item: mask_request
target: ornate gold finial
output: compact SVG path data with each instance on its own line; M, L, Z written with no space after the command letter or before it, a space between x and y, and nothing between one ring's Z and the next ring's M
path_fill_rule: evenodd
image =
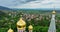
M33 26L31 25L27 28L30 30L34 29L33 28Z
M11 28L6 32L14 32Z
M52 14L56 14L55 10L54 12L53 10Z
M20 19L17 23L17 26L22 26L20 27L26 26L26 25L25 21L21 18Z

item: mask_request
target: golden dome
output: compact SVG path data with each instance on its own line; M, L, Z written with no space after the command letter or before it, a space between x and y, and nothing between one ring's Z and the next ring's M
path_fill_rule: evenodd
M21 18L20 19L17 23L17 26L25 26L26 25L25 21Z
M32 30L33 28L33 26L31 24L28 28L30 29L28 30Z
M12 32L14 31L10 28L7 32Z
M52 14L55 14L57 12L53 11Z

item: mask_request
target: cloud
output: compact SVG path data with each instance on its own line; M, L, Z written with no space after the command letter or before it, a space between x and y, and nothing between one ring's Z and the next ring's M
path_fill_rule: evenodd
M0 6L12 7L14 7L20 5L33 1L36 1L34 0L0 0Z
M38 1L32 1L28 3L24 4L21 6L17 6L14 8L53 8L54 5L56 8L60 8L60 0L46 0L42 1L36 0Z
M4 6L12 8L53 8L54 4L56 8L60 8L60 0L0 0L0 6Z

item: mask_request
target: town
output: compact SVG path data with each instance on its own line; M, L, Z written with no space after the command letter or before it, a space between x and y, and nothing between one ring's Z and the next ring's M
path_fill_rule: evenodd
M47 11L43 13L43 10L42 12L38 14L33 12L29 13L24 13L28 11L23 12L25 11L0 11L0 32L5 32L6 31L7 32L10 28L13 29L14 32L17 32L17 30L16 26L17 28L16 24L19 20L21 18L22 16L22 18L26 23L26 32L30 31L28 30L28 26L31 24L33 27L33 32L48 32L48 31L50 24L52 15L52 11L47 12L49 11ZM55 19L56 23L56 31L59 32L60 30L60 16L58 12L58 15L56 11L56 18L55 16L56 21ZM38 11L37 10L37 12L38 12ZM32 14L31 15L31 13L32 13Z

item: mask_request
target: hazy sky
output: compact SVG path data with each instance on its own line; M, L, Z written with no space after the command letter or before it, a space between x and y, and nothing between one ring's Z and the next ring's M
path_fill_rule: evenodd
M11 8L53 8L54 5L55 7L56 8L60 8L60 0L0 0L0 6L5 6Z

